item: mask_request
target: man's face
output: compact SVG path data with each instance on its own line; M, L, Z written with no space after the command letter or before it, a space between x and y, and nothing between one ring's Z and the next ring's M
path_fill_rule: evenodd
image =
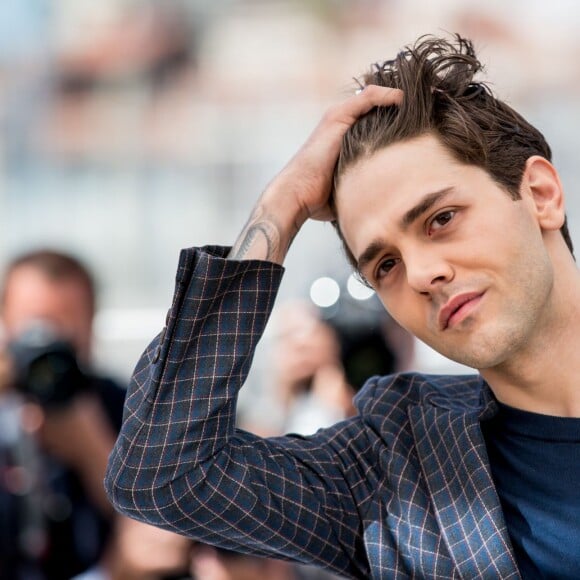
M50 324L59 335L72 343L80 356L86 360L89 354L92 330L92 318L91 309L86 289L81 282L76 280L56 281L51 280L36 267L24 265L13 270L6 282L5 300L2 306L2 322L6 338L10 340L26 329L30 325L38 321Z
M358 162L341 177L336 194L338 221L343 235L363 274L375 289L390 314L405 328L445 356L478 369L493 367L503 363L525 346L547 317L553 281L552 265L534 214L531 196L515 201L482 169L458 163L434 136L426 135L389 146Z

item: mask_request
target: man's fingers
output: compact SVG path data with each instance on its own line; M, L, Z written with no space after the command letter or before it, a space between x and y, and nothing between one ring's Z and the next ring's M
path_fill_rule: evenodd
M380 106L385 106L398 105L402 102L404 94L402 90L388 87L383 87L376 85L369 85L341 103L336 105L329 110L327 116L327 120L331 122L337 122L346 124L350 126L361 116L367 113L375 107Z
M376 85L367 85L365 88L359 91L351 98L353 106L356 109L355 114L357 117L370 111L373 107L380 106L385 106L398 105L402 102L404 94L402 90L388 87L383 87Z

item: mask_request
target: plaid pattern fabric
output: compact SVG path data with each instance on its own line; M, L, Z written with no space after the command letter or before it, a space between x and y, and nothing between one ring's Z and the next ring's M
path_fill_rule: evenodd
M110 458L105 484L110 498L118 510L131 517L228 549L316 564L352 578L519 578L496 492L493 486L479 420L494 411L493 397L478 376L429 376L411 373L370 379L355 401L360 415L308 437L292 436L263 439L235 428L236 395L247 375L255 348L268 318L283 271L280 266L266 262L225 260L227 249L210 247L200 250L184 250L181 255L174 300L164 331L153 341L137 365L126 401L123 427Z

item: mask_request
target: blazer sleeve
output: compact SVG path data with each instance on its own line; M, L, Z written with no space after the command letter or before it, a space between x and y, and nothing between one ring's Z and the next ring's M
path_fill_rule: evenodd
M367 511L377 480L369 441L358 417L307 437L292 436L264 439L235 428L236 397L250 369L254 350L270 314L283 271L281 266L269 262L225 260L227 249L212 247L181 251L173 303L168 315L166 328L151 343L136 366L126 398L123 426L109 461L104 487L117 510L133 518L177 532L192 538L229 549L317 564L351 577L369 577L369 570L364 548L361 512Z

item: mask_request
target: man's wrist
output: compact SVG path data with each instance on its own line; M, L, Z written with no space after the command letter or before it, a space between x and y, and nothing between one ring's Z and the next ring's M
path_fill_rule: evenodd
M255 259L267 260L282 264L292 241L307 218L306 214L297 204L280 192L266 191L259 200L227 258L240 260Z

